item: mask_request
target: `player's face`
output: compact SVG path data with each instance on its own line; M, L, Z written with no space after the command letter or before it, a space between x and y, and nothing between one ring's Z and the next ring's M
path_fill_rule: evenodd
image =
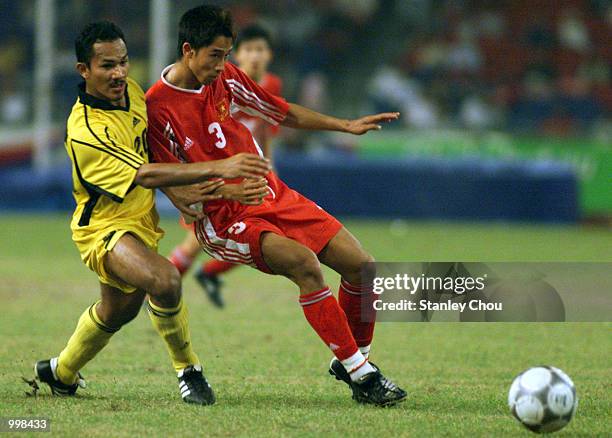
M231 51L233 42L231 37L219 36L209 46L200 48L196 51L191 50L187 57L187 62L190 69L199 82L204 85L209 84L215 80L223 71Z
M258 77L265 73L272 58L272 52L266 40L262 38L248 41L242 42L236 52L235 56L240 68L244 70L251 77L255 76Z
M81 63L77 63L77 69L86 82L86 87L87 93L104 100L110 101L114 105L123 105L125 93L127 77L129 69L129 64L126 45L122 39L118 39L113 41L96 42L93 46L93 56L89 64Z

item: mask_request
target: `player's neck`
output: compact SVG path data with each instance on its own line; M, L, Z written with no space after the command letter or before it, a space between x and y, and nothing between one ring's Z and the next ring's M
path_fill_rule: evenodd
M108 102L111 105L119 107L125 107L126 105L126 101L125 92L121 99L116 101L112 101L96 91L95 89L89 87L87 83L86 82L85 88L85 92L89 95L94 97L100 100Z
M179 88L190 90L192 89L196 90L202 87L202 85L197 79L190 69L181 62L179 61L172 66L166 74L165 79L171 84Z

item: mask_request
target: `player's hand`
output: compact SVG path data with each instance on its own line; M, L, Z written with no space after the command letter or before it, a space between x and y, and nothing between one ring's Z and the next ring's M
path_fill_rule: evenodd
M163 191L173 204L181 213L201 220L205 216L202 211L195 209L194 205L220 199L224 196L217 191L224 185L224 181L220 179L213 179L205 182L193 185L166 187L162 189Z
M241 177L248 178L258 178L266 175L271 169L270 161L257 155L248 153L239 153L229 158L217 161L216 163L217 167L217 173L220 177L229 179Z
M223 198L240 202L241 204L248 205L262 205L264 198L270 194L267 184L267 180L264 178L258 178L256 179L246 179L237 184L227 184L219 189L218 192L223 194Z
M385 122L387 123L398 119L400 114L399 111L366 116L358 119L348 121L346 128L346 132L357 135L361 135L372 130L378 130L382 129L381 123Z

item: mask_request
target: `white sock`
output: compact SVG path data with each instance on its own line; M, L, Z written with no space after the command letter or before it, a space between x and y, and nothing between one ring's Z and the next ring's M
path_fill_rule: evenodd
M353 355L346 359L341 361L342 365L343 365L350 376L352 381L356 381L363 376L372 372L376 371L369 363L362 353L358 351L353 354Z
M372 346L368 345L367 346L359 347L358 347L360 352L361 352L366 359L369 359L370 347Z

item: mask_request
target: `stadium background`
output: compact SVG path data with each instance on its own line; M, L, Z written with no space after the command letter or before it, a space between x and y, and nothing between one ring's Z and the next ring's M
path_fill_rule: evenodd
M279 143L278 170L287 181L337 214L388 217L536 220L574 222L586 217L606 217L612 210L609 188L612 160L609 146L612 142L610 64L612 57L610 3L605 1L441 1L411 0L403 1L260 1L220 3L232 7L238 28L259 21L274 34L276 56L271 70L283 77L287 99L347 118L371 111L401 110L403 119L381 133L358 138L286 130ZM4 0L0 49L0 72L2 83L0 156L5 164L12 158L26 159L31 149L38 174L5 172L17 165L2 166L2 207L41 207L69 209L67 162L61 145L66 117L74 101L75 74L73 47L75 25L105 16L125 29L131 57L131 75L146 87L158 78L160 69L172 61L178 16L196 1L94 2L13 2ZM354 188L352 196L342 196L345 187ZM370 180L359 178L367 168Z
M220 392L220 407L195 420L191 408L177 416L175 389L164 352L145 318L138 318L86 370L94 382L78 406L65 400L27 400L17 382L34 360L60 349L81 309L96 297L96 278L82 265L70 240L69 222L72 206L69 164L62 145L65 120L75 99L73 38L84 23L103 18L113 20L125 31L131 62L131 75L146 88L157 78L162 67L173 60L177 17L199 1L99 1L0 0L0 297L5 304L0 321L0 415L49 415L63 436L87 429L95 436L104 434L110 424L119 435L191 435L194 421L213 434L356 434L397 434L425 436L464 434L495 436L520 434L520 430L504 409L505 392L515 374L528 366L547 362L565 369L575 380L582 398L578 417L565 433L601 436L610 431L609 358L612 347L608 324L380 324L375 350L390 376L407 385L413 398L400 409L383 413L357 408L325 374L326 353L302 321L289 282L241 268L227 277L227 311L213 310L189 276L183 285L191 309L195 341L212 351L205 364ZM283 77L286 99L338 116L352 117L378 110L401 110L401 121L364 137L283 130L276 146L276 168L287 182L342 218L378 260L387 261L611 261L612 165L612 6L605 0L477 1L393 0L263 1L212 2L231 8L238 28L256 21L271 30L275 40L275 58L270 70ZM171 206L160 196L159 204L167 234L160 249L165 253L182 237ZM338 279L326 271L334 288Z

